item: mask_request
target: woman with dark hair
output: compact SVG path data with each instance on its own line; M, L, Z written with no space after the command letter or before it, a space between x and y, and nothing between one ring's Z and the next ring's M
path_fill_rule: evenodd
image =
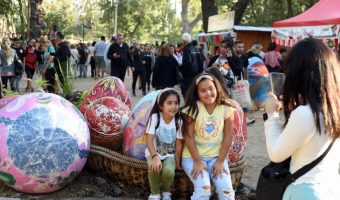
M292 174L313 161L325 152L329 146L330 150L324 158L316 166L289 185L284 193L283 200L294 199L339 199L340 195L339 185L340 187L339 168L340 158L339 154L340 150L340 103L339 99L340 93L340 66L335 54L327 46L317 39L309 38L297 43L290 52L287 58L286 77L283 89L283 102L281 103L274 94L269 93L269 99L265 107L268 117L265 123L265 132L267 148L270 159L274 162L281 162L291 157L290 166L289 170ZM285 118L283 130L280 128L279 113L279 109L283 106Z
M274 72L278 72L281 70L280 61L282 58L281 54L278 52L276 52L276 45L274 42L270 42L267 51L267 53L265 53L264 60L265 64L267 67L269 73Z
M95 62L94 53L94 47L96 43L96 41L93 41L91 45L91 43L89 44L88 45L88 52L89 52L88 56L90 57L90 61L89 61L91 68L91 76L92 78L96 78L97 77L96 70Z
M145 59L146 78L147 88L148 86L148 91L150 91L151 80L152 68L154 66L155 62L155 55L151 50L151 46L150 44L146 44L145 47L144 55Z
M133 96L136 96L136 94L135 90L138 77L139 76L140 76L141 82L142 95L145 96L146 94L146 70L144 65L145 63L144 53L141 50L141 46L139 43L135 43L133 47L132 53L133 55L133 63L134 63L132 68L133 78L132 86Z
M86 78L87 76L86 62L87 58L86 48L84 43L80 43L80 48L78 50L79 57L79 61L80 75L77 77L82 78L80 77Z
M160 46L159 53L159 55L157 56L155 65L153 69L152 80L152 86L157 90L163 89L169 87L174 87L174 85L178 84L176 78L176 67L179 68L179 65L175 58L172 56L170 48L168 45L164 45L166 46Z
M174 57L177 61L180 66L182 63L182 56L181 54L177 52L176 46L172 44L169 44L170 50L170 52Z

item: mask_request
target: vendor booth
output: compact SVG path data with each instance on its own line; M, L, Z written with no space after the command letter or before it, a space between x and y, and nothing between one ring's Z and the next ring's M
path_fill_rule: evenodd
M323 40L329 44L331 40L337 46L339 37L340 13L338 9L340 4L340 0L320 0L319 2L303 13L294 17L285 20L279 21L273 23L272 41L282 46L286 46L291 47L300 40L304 38L311 37Z

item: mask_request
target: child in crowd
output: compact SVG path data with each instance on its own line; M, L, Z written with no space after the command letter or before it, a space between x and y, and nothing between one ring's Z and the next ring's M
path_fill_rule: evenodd
M175 168L181 169L180 160L182 149L182 142L183 138L181 129L182 123L179 112L180 98L179 94L172 88L164 88L159 94L150 115L146 132L146 142L147 148L145 151L145 155L147 159L149 169L148 171L148 175L151 191L151 195L149 196L149 200L159 200L161 196L160 193L162 190L162 200L171 200L171 195L170 191L175 175Z
M189 89L186 97L185 104L182 111L184 123L184 135L185 143L182 156L182 167L194 185L195 190L190 199L204 199L209 200L211 193L211 179L215 187L219 199L234 199L235 192L232 187L230 172L226 158L232 142L233 132L234 110L233 105L228 100L228 98L217 79L211 75L206 73L202 73L195 78Z

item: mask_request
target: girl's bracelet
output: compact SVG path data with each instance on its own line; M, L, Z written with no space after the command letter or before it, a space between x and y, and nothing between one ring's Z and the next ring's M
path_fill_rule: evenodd
M152 160L155 156L159 156L156 154L155 153L152 157Z

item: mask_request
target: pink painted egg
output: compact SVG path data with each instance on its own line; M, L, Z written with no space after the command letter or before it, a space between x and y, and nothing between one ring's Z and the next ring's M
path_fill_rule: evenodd
M95 100L102 97L114 97L120 100L124 103L131 109L131 102L129 93L127 87L125 86L123 81L116 77L111 76L102 79L97 82L88 92L83 101L80 107L80 111L84 114L89 105Z
M52 192L60 189L71 183L82 170L87 159L90 148L90 136L88 127L85 119L78 109L69 102L61 97L50 93L31 93L16 98L5 105L1 108L0 117L0 180L10 187L21 192L38 194Z
M123 138L124 129L131 115L131 112L128 106L121 101L113 97L102 97L91 102L86 111L84 115L86 119L91 132L91 139L92 143L101 146L106 147L113 150L117 150L121 149Z
M13 95L11 96L7 96L3 98L0 99L0 109L2 107L16 98L20 96L21 95Z

